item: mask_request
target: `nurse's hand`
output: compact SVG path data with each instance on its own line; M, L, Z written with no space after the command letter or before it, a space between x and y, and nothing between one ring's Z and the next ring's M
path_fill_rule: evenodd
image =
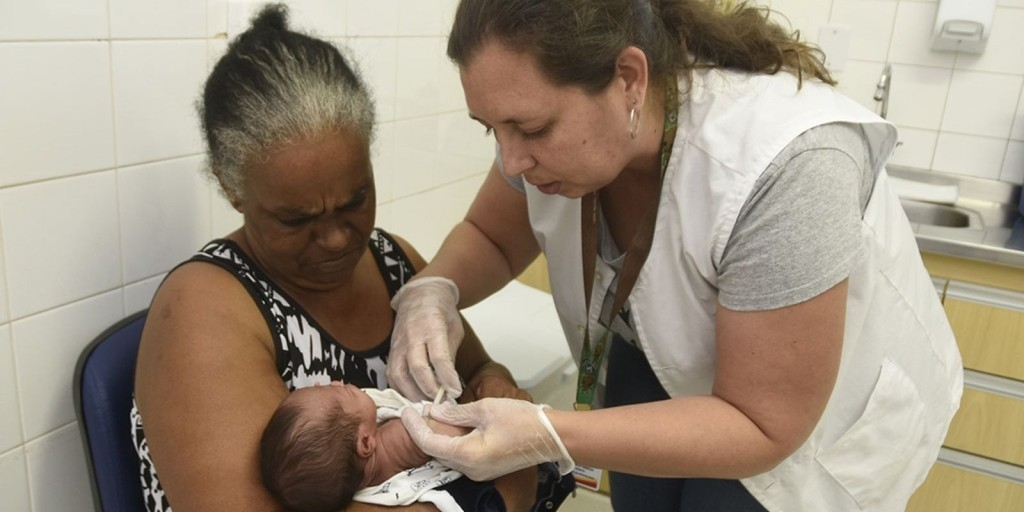
M472 432L463 436L452 437L435 433L427 426L423 418L412 408L406 408L402 414L403 423L415 443L427 454L476 481L489 480L525 468L551 461L558 463L561 475L567 474L574 469L575 464L544 412L545 405L537 405L526 401L503 398L487 398L470 404L456 405L444 403L427 408L425 412L432 419L452 425L475 428Z
M403 286L392 300L391 305L396 312L396 316L387 369L388 384L411 400L433 400L438 389L443 387L452 398L462 395L462 386L454 364L454 358L464 335L462 320L457 309L459 293L454 281L440 277L426 277L413 280Z

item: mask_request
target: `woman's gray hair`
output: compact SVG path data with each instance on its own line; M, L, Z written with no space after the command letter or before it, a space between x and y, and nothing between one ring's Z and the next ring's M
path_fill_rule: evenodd
M358 72L333 44L287 29L287 8L280 4L269 4L252 19L252 26L233 41L208 78L198 108L207 146L207 171L220 183L223 193L230 199L243 199L247 165L268 157L273 150L326 133L350 132L363 137L368 146L372 144L375 127L374 103Z

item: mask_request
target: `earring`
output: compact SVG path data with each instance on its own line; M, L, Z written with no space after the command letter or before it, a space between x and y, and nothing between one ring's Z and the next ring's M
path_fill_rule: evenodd
M635 139L638 135L640 124L640 115L637 111L637 100L633 99L632 103L632 107L629 114L629 128L628 126L629 134L631 139Z

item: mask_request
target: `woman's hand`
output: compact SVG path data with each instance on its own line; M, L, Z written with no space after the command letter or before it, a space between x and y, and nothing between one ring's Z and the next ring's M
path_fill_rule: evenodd
M462 393L462 386L455 368L454 358L464 335L462 320L457 309L459 294L457 287L451 280L439 277L425 277L411 281L402 287L392 300L392 308L397 312L387 368L388 386L396 389L410 400L432 400L439 388L444 388L451 397L459 397Z
M416 444L426 453L475 480L487 480L548 461L558 462L561 474L568 474L576 466L544 412L545 407L521 400L490 398L464 405L441 404L430 407L427 413L430 418L447 424L474 428L473 432L459 437L451 437L435 433L429 428L423 418L410 407L402 413L403 424Z
M459 403L469 403L485 398L510 398L533 402L533 397L527 392L519 388L511 374L506 367L492 361L483 365L467 383L460 398Z

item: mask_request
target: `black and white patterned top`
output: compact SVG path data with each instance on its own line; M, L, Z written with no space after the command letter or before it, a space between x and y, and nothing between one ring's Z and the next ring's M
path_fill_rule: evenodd
M261 268L231 240L219 239L209 243L186 262L202 261L217 265L231 272L246 288L262 313L276 342L276 363L282 379L289 391L318 383L323 384L336 380L350 383L358 387L388 388L385 372L390 344L390 336L373 349L361 352L346 350L298 304L280 288L271 281ZM370 236L370 249L392 297L413 274L414 270L408 258L392 237L381 229L375 229ZM170 512L171 508L161 486L151 459L141 417L134 403L131 413L133 441L140 458L141 482L148 512Z

